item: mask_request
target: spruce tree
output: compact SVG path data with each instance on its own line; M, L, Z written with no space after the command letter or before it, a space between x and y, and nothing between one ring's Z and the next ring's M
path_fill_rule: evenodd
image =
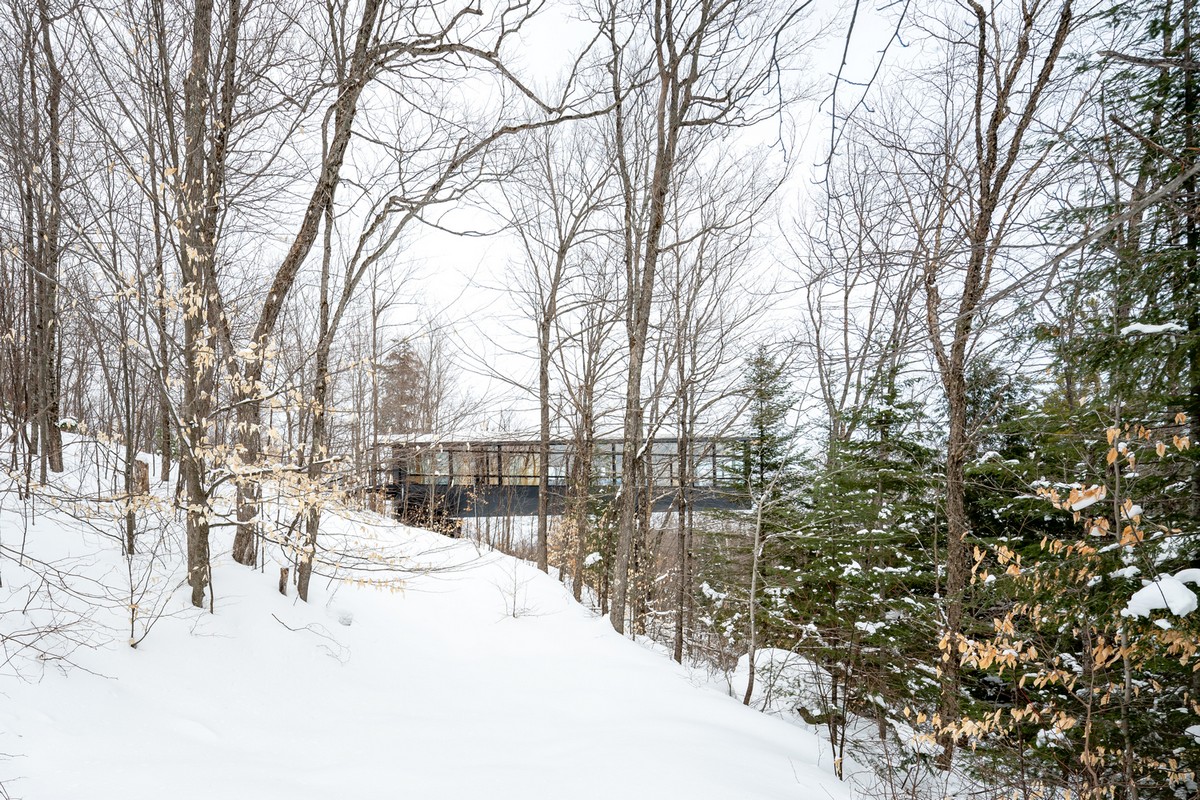
M745 467L745 488L750 497L770 508L768 528L775 530L786 527L786 511L778 508L780 499L797 484L794 468L799 458L795 451L796 432L789 419L796 400L785 372L785 365L770 353L766 345L759 345L747 363L744 390L748 405L747 436Z

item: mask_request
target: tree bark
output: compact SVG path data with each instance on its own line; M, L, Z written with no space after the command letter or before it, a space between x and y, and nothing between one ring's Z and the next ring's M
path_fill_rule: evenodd
M582 416L580 433L576 435L576 459L574 481L572 496L576 542L573 569L574 578L572 588L573 597L578 602L582 600L588 526L588 510L591 480L593 450L592 422L589 411Z
M997 210L1012 203L1011 192L1025 191L1024 180L1008 182L1020 158L1025 136L1031 126L1073 22L1072 0L1062 2L1053 39L1028 92L1021 92L1016 82L1023 68L1030 69L1036 60L1030 51L1030 37L1038 20L1033 12L1025 15L1013 54L1005 61L1002 53L992 52L997 22L980 3L970 0L976 24L973 119L974 153L969 168L973 206L964 237L968 252L948 345L943 341L938 258L925 264L924 277L928 329L947 402L949 416L945 474L947 537L940 699L938 711L940 752L937 763L944 769L951 767L957 737L953 731L959 720L961 676L958 643L963 634L965 592L971 572L966 548L970 525L966 513L965 472L968 449L966 375L969 348L974 338L976 321L985 306L993 263L1004 246L1004 224L996 225ZM1016 116L1007 144L1002 139L1008 117ZM1009 104L1018 105L1015 115Z
M747 611L748 615L747 628L748 654L748 667L747 684L743 699L744 705L749 705L753 696L756 672L757 627L756 623L757 613L757 594L759 561L762 545L762 536L764 505L768 500L768 492L764 491L758 500L752 544L751 570Z
M544 572L548 572L548 520L550 444L550 346L551 324L556 314L557 286L557 282L552 285L548 306L539 322L538 340L539 352L539 479L537 511L537 567Z
M627 290L626 319L628 358L622 443L622 460L618 538L614 562L613 593L609 616L614 629L624 634L630 580L629 567L639 513L639 487L643 457L642 374L662 236L666 218L666 199L672 183L681 122L687 110L677 71L682 67L677 54L665 61L668 44L660 39L656 43L659 52L658 97L654 122L656 130L652 177L648 188L650 199L644 245L639 255L632 252L634 218L632 180L624 153L627 144L624 138L624 106L619 100L615 109L618 127L617 146L625 200ZM618 98L624 90L619 84L619 70L614 66L614 91ZM660 19L659 36L672 37L676 31L662 29Z
M1186 240L1185 279L1179 289L1189 304L1187 320L1187 412L1190 425L1190 440L1194 446L1200 446L1200 301L1194 295L1200 285L1200 192L1195 175L1189 175L1183 187ZM1180 168L1189 173L1195 164L1198 142L1196 119L1198 109L1196 70L1183 70L1184 92L1183 124L1184 128L1184 146L1180 156ZM1192 63L1194 51L1192 20L1195 10L1194 0L1184 0L1182 11L1182 57L1188 63ZM1189 509L1192 519L1200 519L1200 458L1193 459Z
M184 183L182 190L180 263L183 278L184 330L184 401L183 405L184 437L180 464L187 506L186 523L188 580L193 606L203 607L207 588L210 582L209 549L209 496L205 451L208 446L209 417L214 387L213 359L215 355L215 341L208 326L208 306L214 299L208 278L215 245L211 231L206 229L206 154L211 27L213 7L212 0L196 0L191 35L191 60L184 91Z
M276 272L251 338L251 356L233 371L240 374L235 383L235 403L238 409L238 447L244 464L253 467L261 460L261 380L265 364L263 356L288 294L317 237L322 217L331 203L351 137L359 99L369 78L372 40L382 6L382 0L365 0L348 70L339 83L339 93L333 107L333 131L316 184L312 191L299 228L284 258ZM237 504L238 525L233 548L234 560L251 567L256 563L257 522L260 491L258 479L251 477L239 481Z
M308 475L310 482L309 492L314 494L321 480L326 452L326 404L328 399L330 354L336 323L331 324L329 300L329 293L332 245L333 207L331 202L325 209L324 243L319 294L318 344L315 363L312 431ZM321 509L319 504L313 503L306 512L305 538L302 545L297 573L297 595L307 603L309 587L319 532Z

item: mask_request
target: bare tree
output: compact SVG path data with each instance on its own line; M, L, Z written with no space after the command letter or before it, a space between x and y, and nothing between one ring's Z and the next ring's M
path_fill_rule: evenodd
M481 25L468 22L484 13L476 6L447 4L445 21L440 23L389 8L379 0L366 0L352 55L336 64L340 90L330 114L333 120L319 175L302 222L288 252L276 272L250 342L250 352L264 348L283 303L316 236L321 216L331 207L354 126L359 100L371 82L412 108L413 121L401 126L399 142L390 153L395 188L373 202L350 258L342 298L331 320L333 332L363 278L430 206L456 201L479 182L492 177L485 157L496 141L516 133L552 125L567 117L597 115L599 111L573 111L574 70L564 82L561 95L554 101L544 101L503 64L501 51L507 40L517 35L536 8L524 5L492 10L490 19ZM532 122L505 105L500 118L476 132L478 121L455 119L429 95L425 106L411 105L418 96L435 92L454 76L486 72L499 79L502 90L513 90L536 109ZM246 394L238 397L240 442L249 463L258 458L257 430L261 417L260 358L246 358L236 383ZM257 495L254 480L246 480L239 502L239 531L233 548L236 560L252 564ZM404 136L416 136L417 147L409 147Z
M803 362L813 368L827 422L826 467L836 469L840 447L852 440L863 421L861 411L873 401L893 394L900 374L922 333L915 302L921 289L919 265L911 243L911 230L903 214L903 199L892 184L887 157L875 154L868 143L856 139L856 126L851 124L845 134L846 148L827 173L821 198L823 206L816 218L796 224L798 236L790 243L803 302L802 340Z
M518 156L523 166L512 179L502 184L511 225L520 240L525 257L516 289L535 324L538 359L539 452L539 484L537 518L537 561L539 569L548 570L548 513L551 448L551 364L557 345L553 336L570 273L571 259L577 249L605 234L598 221L600 210L610 202L609 184L612 166L589 153L594 138L577 124L569 128L545 129L529 137Z
M695 485L699 476L698 464L712 462L712 441L730 433L739 415L740 365L751 328L771 301L772 287L762 282L762 273L749 278L753 256L761 254L753 244L765 199L771 193L762 191L762 182L769 180L761 153L754 153L746 158L717 164L717 169L690 169L687 207L683 215L698 214L700 227L690 236L676 241L665 257L663 331L667 354L665 395L670 399L665 429L672 432L676 440L675 573L673 656L681 664L694 594ZM688 230L681 220L675 219L673 229ZM758 164L757 170L746 169L750 158ZM719 476L712 474L709 479L715 484Z
M3 121L4 133L0 153L10 184L8 202L15 211L15 228L7 231L5 247L18 254L25 273L26 353L23 359L23 424L29 425L29 448L39 456L39 481L47 481L47 470L60 473L63 469L61 436L59 430L61 361L59 292L65 243L63 221L72 166L70 147L73 133L72 106L64 100L65 84L60 44L55 29L58 19L47 0L32 3L6 3Z
M1059 79L1063 49L1077 22L1072 0L1028 2L1016 17L998 4L984 5L971 0L969 17L949 23L945 68L931 80L919 82L925 101L913 109L913 125L892 125L890 134L877 127L874 141L890 154L914 238L912 246L920 274L928 338L946 399L948 423L945 476L946 554L939 718L940 765L948 768L952 761L960 704L959 640L963 631L969 573L968 546L969 526L965 503L965 470L969 447L966 380L971 360L991 317L1005 298L1045 280L1045 271L1026 270L1014 253L1016 246L1036 245L1028 224L1037 214L1052 176L1046 168L1058 154L1053 138L1038 136L1065 128L1073 108L1064 102Z
M612 337L619 323L618 277L601 247L582 252L571 287L571 302L554 318L556 354L553 364L558 373L572 445L572 457L567 467L568 489L564 514L569 516L571 533L574 538L569 569L572 576L572 591L576 600L582 600L593 497L593 485L599 477L596 473L596 443L601 424L609 413L608 398L619 367L621 353ZM607 601L608 580L602 579L596 587L601 608ZM606 576L609 564L604 562L602 570Z
M727 2L659 0L650 6L624 6L615 0L599 8L611 57L608 66L614 107L609 145L616 164L622 208L622 258L626 275L625 321L628 357L625 402L619 532L614 561L614 589L610 620L618 633L625 630L629 588L629 564L635 541L640 499L637 489L644 466L643 372L671 194L678 191L678 163L682 155L694 157L735 127L756 120L773 111L761 98L774 96L778 63L788 60L803 43L795 36L783 47L783 33L807 4L796 7L737 1Z

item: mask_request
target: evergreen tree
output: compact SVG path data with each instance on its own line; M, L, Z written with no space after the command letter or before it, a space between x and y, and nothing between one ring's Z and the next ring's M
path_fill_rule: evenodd
M1052 381L1039 398L1020 400L1017 413L989 419L990 433L1014 445L972 467L971 523L978 538L974 590L980 615L967 661L976 671L975 702L969 709L974 734L991 743L986 752L1002 761L1001 776L1016 764L1050 786L1088 797L1179 797L1195 791L1183 754L1196 748L1184 732L1200 715L1195 699L1196 622L1163 610L1145 616L1128 612L1131 596L1200 562L1200 464L1192 447L1200 420L1200 207L1195 175L1200 74L1196 69L1200 15L1192 1L1118 0L1105 13L1120 46L1091 67L1104 70L1099 132L1077 140L1077 149L1105 173L1076 203L1071 216L1080 236L1096 225L1117 221L1060 286L1056 317L1032 330L1033 338L1055 356Z
M760 602L760 597L771 597L774 604L776 596L769 572L774 571L771 538L794 527L800 478L796 448L797 433L790 420L796 402L784 364L764 345L759 345L746 363L742 389L746 402L745 444L742 475L737 490L747 498L750 510L729 513L697 538L696 550L696 604L699 622L719 638L725 651L735 652L774 644L770 609ZM754 608L754 625L749 624L748 612Z
M390 350L378 368L379 376L379 423L381 430L394 434L427 432L428 419L425 409L428 404L425 397L425 366L420 356L409 342L400 342Z
M777 540L771 550L771 583L780 587L780 600L771 611L778 644L822 665L829 675L828 686L809 720L824 724L837 758L842 756L850 713L877 719L881 736L891 721L901 720L904 708L929 709L936 703L938 684L932 677L936 651L935 593L938 569L933 542L939 534L934 491L938 465L936 452L923 435L922 404L907 397L915 392L894 373L880 376L879 398L863 407L843 411L859 418L853 438L829 441L827 459L809 474L795 530Z
M775 508L783 496L796 485L795 466L799 458L795 450L796 432L790 421L796 400L785 372L785 365L771 354L766 345L759 345L747 363L744 390L748 402L747 443L745 471L745 488L755 501L771 507L769 528L778 529L786 525L784 517L776 517Z
M1102 112L1108 124L1079 147L1112 174L1097 182L1076 216L1087 225L1115 218L1121 220L1080 265L1062 293L1065 340L1059 351L1071 363L1072 385L1066 401L1091 419L1092 429L1127 421L1197 440L1200 429L1200 191L1195 174L1200 135L1200 74L1195 65L1200 53L1200 12L1193 0L1115 0L1107 11L1108 21L1123 44L1095 67L1105 70ZM1172 479L1187 483L1187 491L1176 491L1170 502L1176 522L1191 529L1200 515L1200 463L1195 457L1180 459Z

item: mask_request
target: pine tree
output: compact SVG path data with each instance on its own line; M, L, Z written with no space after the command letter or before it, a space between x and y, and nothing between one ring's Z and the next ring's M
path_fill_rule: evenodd
M796 651L824 667L829 677L820 704L804 716L825 726L835 759L844 757L850 713L877 719L881 736L887 732L887 720L900 718L903 709L933 709L939 686L931 677L936 656L936 588L938 569L933 541L939 534L934 491L939 467L935 450L920 431L925 427L921 404L903 396L914 394L914 387L903 384L895 373L881 376L879 398L861 408L842 410L857 419L853 438L827 443L828 455L820 467L809 472L795 531L779 539L771 551L771 583L781 588L781 600L772 611L778 646Z
M747 360L742 388L746 403L745 444L742 476L735 489L746 498L750 510L733 512L714 522L713 529L698 537L695 576L697 621L720 639L724 650L732 652L772 645L774 638L769 610L760 598L775 596L769 572L774 570L771 538L794 528L796 503L801 479L798 468L797 434L791 419L796 400L783 362L765 345L759 345Z
M1114 218L1122 220L1083 262L1063 289L1063 317L1068 323L1062 355L1072 363L1073 387L1066 400L1092 419L1092 428L1108 425L1118 404L1124 420L1197 439L1200 434L1200 187L1194 174L1200 139L1200 75L1194 65L1200 53L1200 15L1193 0L1116 0L1106 12L1110 25L1126 40L1120 52L1108 53L1096 68L1105 70L1102 110L1108 122L1099 133L1080 143L1080 149L1111 171L1110 179L1098 182L1076 216L1085 225ZM1171 503L1179 521L1200 519L1200 463L1194 458L1180 460L1175 478L1188 484L1187 492L1177 492ZM1173 421L1178 413L1187 415L1186 429Z
M770 532L787 528L789 512L782 499L797 488L798 481L796 466L800 458L796 451L797 433L790 420L796 400L782 362L771 354L766 345L759 345L747 362L744 392L748 403L747 434L749 438L746 448L744 486L752 502L764 506L764 528Z

